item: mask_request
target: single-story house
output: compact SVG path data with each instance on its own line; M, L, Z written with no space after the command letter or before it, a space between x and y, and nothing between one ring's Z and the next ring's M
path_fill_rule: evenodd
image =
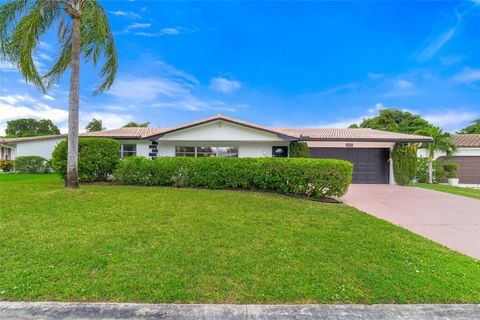
M459 165L458 176L460 184L473 184L477 185L480 184L480 134L458 134L453 136L454 142L458 149L453 156L447 159L445 152L435 152L434 159L441 161L454 162ZM418 149L418 155L420 156L427 157L428 155L425 149Z
M429 142L432 138L423 136L389 132L364 128L354 129L310 128L274 128L262 126L218 114L212 117L170 128L123 128L94 132L82 133L80 137L92 137L111 138L121 142L121 158L135 155L152 158L170 156L207 157L211 156L228 157L288 157L290 142L307 142L311 156L317 158L335 158L347 160L354 164L353 183L394 184L392 164L390 160L390 152L396 143L419 142ZM66 135L25 138L3 139L0 143L9 147L11 160L18 156L37 155L49 159L58 142L65 139Z

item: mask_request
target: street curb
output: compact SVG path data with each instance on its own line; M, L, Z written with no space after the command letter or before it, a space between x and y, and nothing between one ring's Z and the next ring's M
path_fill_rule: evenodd
M466 304L427 304L405 305L276 305L187 304L144 304L122 303L75 303L53 302L0 302L0 320L15 320L20 319L24 320L35 319L41 320L60 319L100 319L104 320L117 319L177 319L181 320L200 319L218 320L271 319L326 319L331 320L344 319L355 320L359 319L380 320L392 319L397 320L407 319L411 320L430 319L440 320L447 319L461 320L480 319L480 305Z

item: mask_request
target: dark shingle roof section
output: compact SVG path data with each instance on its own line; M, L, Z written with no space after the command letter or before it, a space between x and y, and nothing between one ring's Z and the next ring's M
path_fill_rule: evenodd
M480 134L458 134L453 137L454 142L457 147L467 147L476 148L474 147L480 148Z

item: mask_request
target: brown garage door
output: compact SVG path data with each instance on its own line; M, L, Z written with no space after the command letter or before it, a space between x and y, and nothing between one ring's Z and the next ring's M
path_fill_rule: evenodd
M480 184L480 156L455 156L446 160L443 158L439 158L439 160L446 163L450 162L454 162L459 165L459 169L457 173L459 178L459 183L472 184Z
M377 184L389 184L389 166L388 162L389 156L389 149L377 148L310 148L311 156L315 158L333 158L345 160L352 162L354 167L352 182L354 183Z

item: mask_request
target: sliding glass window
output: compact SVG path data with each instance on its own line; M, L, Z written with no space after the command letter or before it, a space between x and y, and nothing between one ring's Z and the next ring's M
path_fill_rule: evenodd
M180 146L176 146L175 151L175 155L179 157L185 156L194 157L238 157L238 147L196 147Z

